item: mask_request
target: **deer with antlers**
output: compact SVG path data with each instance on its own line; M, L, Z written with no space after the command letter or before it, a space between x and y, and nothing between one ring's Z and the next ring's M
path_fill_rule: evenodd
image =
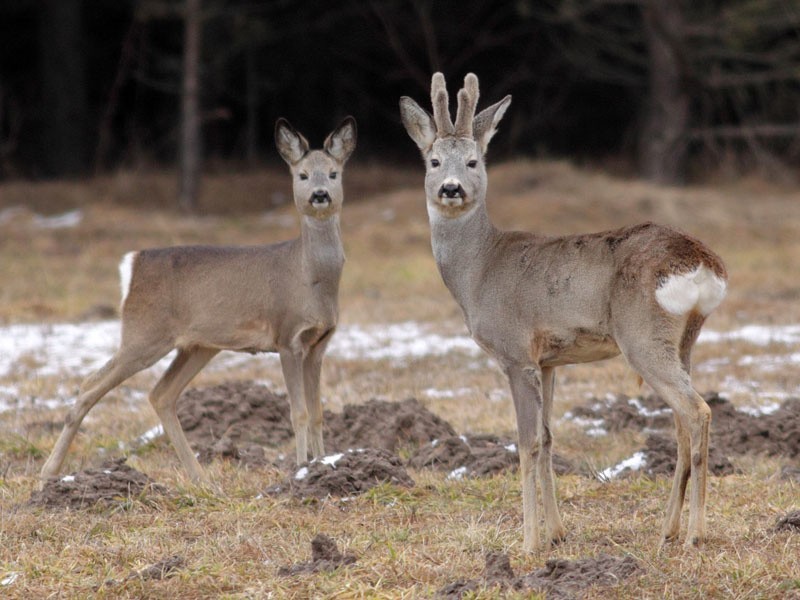
M678 450L677 464L662 531L664 540L677 539L687 483L691 477L690 509L686 545L701 545L705 535L705 506L710 409L690 383L690 353L705 320L724 298L728 279L722 260L698 240L672 229L651 222L599 233L555 237L516 231L500 231L490 221L486 207L487 175L484 160L489 143L511 101L510 95L476 114L479 92L478 77L468 73L459 92L455 123L451 120L445 78L436 72L431 83L432 116L409 97L400 98L401 117L406 131L422 152L426 167L425 190L433 253L443 281L463 311L467 327L475 341L498 362L509 380L517 421L523 502L523 547L530 551L539 546L539 517L537 513L537 481L541 492L546 541L556 543L566 534L557 508L552 460L551 414L556 366L602 360L622 354L633 368L674 411Z
M66 415L64 428L42 470L42 479L56 475L85 415L104 395L133 375L153 364L177 347L177 354L148 397L189 476L196 481L206 478L177 419L176 406L179 395L192 378L221 350L249 352L278 352L289 395L298 464L307 461L309 445L313 457L323 456L322 413L319 389L322 357L338 322L338 288L345 258L340 233L340 215L343 199L341 171L356 145L356 122L349 116L327 137L322 150L310 150L308 141L284 119L278 120L275 131L276 146L292 173L294 203L301 217L301 237L272 245L241 247L189 246L145 250L126 254L120 266L122 292L120 349L101 369L84 380L77 402Z

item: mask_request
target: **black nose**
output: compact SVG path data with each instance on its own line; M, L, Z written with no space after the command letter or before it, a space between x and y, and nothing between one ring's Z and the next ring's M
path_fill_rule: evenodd
M328 202L330 198L327 190L322 189L318 189L313 191L311 199L310 198L311 203L315 203Z
M463 196L463 190L459 184L452 183L448 183L443 185L440 189L439 194L440 197L444 196L445 197L452 198L460 196Z

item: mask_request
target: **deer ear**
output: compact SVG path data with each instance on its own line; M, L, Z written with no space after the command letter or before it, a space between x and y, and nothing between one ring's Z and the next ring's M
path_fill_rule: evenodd
M486 153L490 141L497 130L497 126L504 115L511 102L511 96L507 95L505 98L480 112L474 119L473 124L474 139L478 144L481 149L482 154Z
M400 111L402 122L408 134L424 154L429 150L436 138L436 130L432 116L419 106L415 101L408 97L404 96L400 98Z
M281 156L289 165L293 165L300 161L309 151L309 144L305 137L294 129L286 119L281 118L276 122L275 133L275 140L277 148Z
M346 162L356 147L357 129L355 120L352 116L348 116L342 122L326 139L324 143L324 148L326 152L342 164Z

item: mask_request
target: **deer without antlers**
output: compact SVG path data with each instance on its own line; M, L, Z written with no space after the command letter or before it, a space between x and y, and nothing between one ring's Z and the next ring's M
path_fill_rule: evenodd
M339 220L343 199L341 172L356 143L356 122L349 116L326 138L323 149L310 151L308 141L283 118L276 123L275 136L279 152L291 169L295 205L301 216L301 237L272 245L245 247L188 246L146 250L127 254L120 265L122 293L120 349L101 369L84 380L75 406L68 412L62 432L41 473L43 478L56 475L85 415L107 393L134 374L154 364L176 347L179 352L148 397L189 476L196 482L205 476L187 441L176 415L176 403L183 388L219 351L278 352L291 404L291 420L295 435L297 463L306 462L309 444L314 457L323 455L322 416L319 387L322 357L338 322L338 290L344 259Z
M531 550L538 546L539 528L536 499L537 479L541 490L546 539L556 543L566 535L557 507L551 457L551 417L555 366L607 359L620 354L674 411L678 448L677 465L662 532L664 539L677 538L687 482L692 477L687 545L701 545L705 534L705 504L710 408L691 386L690 354L704 320L723 299L728 279L722 260L699 241L670 228L649 223L599 233L556 237L497 229L489 220L485 203L487 177L484 161L487 147L511 101L510 95L475 115L478 98L478 78L468 73L459 94L455 124L451 121L444 76L436 72L431 87L433 117L407 96L399 100L403 125L422 153L426 166L425 189L433 252L443 281L463 311L467 327L477 343L499 363L508 378L516 412L522 484L524 549Z

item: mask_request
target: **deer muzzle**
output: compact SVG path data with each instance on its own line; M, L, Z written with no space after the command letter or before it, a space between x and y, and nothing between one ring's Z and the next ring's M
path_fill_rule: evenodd
M455 181L447 181L440 187L438 195L441 203L445 206L461 206L464 201L465 192L461 184Z
M312 206L321 208L329 205L331 201L330 195L327 190L323 189L317 189L313 191L309 201Z

